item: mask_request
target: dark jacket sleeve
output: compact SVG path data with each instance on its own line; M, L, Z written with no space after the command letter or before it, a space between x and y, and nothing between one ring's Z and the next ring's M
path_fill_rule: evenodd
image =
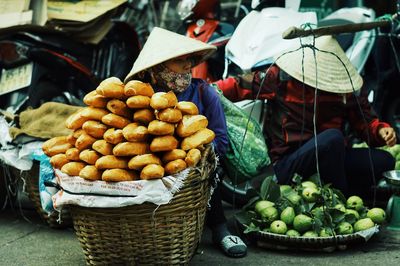
M362 138L369 146L374 147L384 146L385 142L378 134L379 129L383 127L387 127L391 126L387 123L380 121L377 116L371 105L370 105L366 96L362 95L358 97L352 94L350 106L348 113L348 117L350 125L355 132L357 132L358 136ZM360 108L362 111L362 116L360 113Z
M222 105L219 97L215 89L206 83L205 82L202 91L202 101L204 108L204 114L208 120L208 128L215 132L216 136L213 142L215 146L217 152L219 156L223 156L226 152L228 145L228 140L227 131L226 120Z

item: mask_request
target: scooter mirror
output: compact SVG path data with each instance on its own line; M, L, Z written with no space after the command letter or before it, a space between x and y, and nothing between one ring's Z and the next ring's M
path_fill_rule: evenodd
M19 43L14 42L10 41L0 41L0 65L2 68L9 69L22 65L28 62L29 60L27 56L28 48L28 47Z

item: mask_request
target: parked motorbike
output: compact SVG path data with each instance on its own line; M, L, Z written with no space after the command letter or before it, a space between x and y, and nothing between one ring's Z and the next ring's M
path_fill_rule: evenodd
M62 31L46 26L29 25L15 26L8 28L0 29L0 68L1 72L0 85L0 109L16 114L29 107L36 108L45 102L54 101L75 105L83 105L82 99L85 94L95 88L101 80L111 76L115 76L123 79L129 71L139 52L140 46L135 29L126 21L121 21L117 15L113 20L113 25L104 38L97 44L86 43L72 37L69 32Z
M361 23L370 22L375 19L375 13L372 9L362 8L346 8L340 9L318 22L315 12L307 12L303 13L292 9L279 7L268 7L259 11L255 10L251 11L239 24L226 46L226 53L227 67L225 70L225 75L234 75L251 72L260 69L266 69L273 61L274 56L286 50L291 49L296 50L300 45L299 39L287 40L282 39L282 33L288 28L292 26L300 27L304 25L311 27L355 23ZM371 53L374 43L375 34L373 30L349 34L345 34L337 36L338 41L360 73L364 72L366 63ZM222 197L226 201L234 204L240 206L248 202L249 196L247 192L250 188L257 187L266 176L273 174L272 165L270 167L251 179L241 184L234 184L233 177L225 176L222 183ZM263 115L264 113L265 102L258 100L247 100L235 103L250 114L248 115L254 118L261 123L264 121Z
M217 46L217 52L205 62L202 63L192 69L192 76L196 78L200 78L205 80L210 83L222 78L224 67L224 54L225 46L229 40L234 30L234 25L220 21L221 3L217 0L182 0L178 5L178 13L185 26L186 32L186 36Z

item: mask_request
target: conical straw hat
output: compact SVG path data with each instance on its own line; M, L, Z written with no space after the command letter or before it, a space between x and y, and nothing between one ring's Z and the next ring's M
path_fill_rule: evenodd
M134 76L142 71L171 59L185 55L192 54L197 57L195 63L198 64L203 61L213 53L216 49L216 47L194 39L158 27L154 27L143 47L130 72L125 79L125 83L134 77Z
M304 77L304 83L312 87L325 91L335 93L349 93L360 89L363 84L363 80L338 43L332 36L322 36L315 39L315 60L312 46L305 45L304 47L294 51L288 51L276 57L276 63L281 69L294 78L302 82ZM302 64L304 64L304 74ZM303 62L303 52L304 54L304 63Z

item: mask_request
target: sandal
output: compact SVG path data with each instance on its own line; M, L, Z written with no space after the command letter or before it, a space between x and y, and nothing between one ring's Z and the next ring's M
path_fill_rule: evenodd
M229 236L226 236L221 240L220 245L221 248L227 256L231 257L238 258L244 257L247 253L247 247L245 243L237 236L231 235L227 235Z

